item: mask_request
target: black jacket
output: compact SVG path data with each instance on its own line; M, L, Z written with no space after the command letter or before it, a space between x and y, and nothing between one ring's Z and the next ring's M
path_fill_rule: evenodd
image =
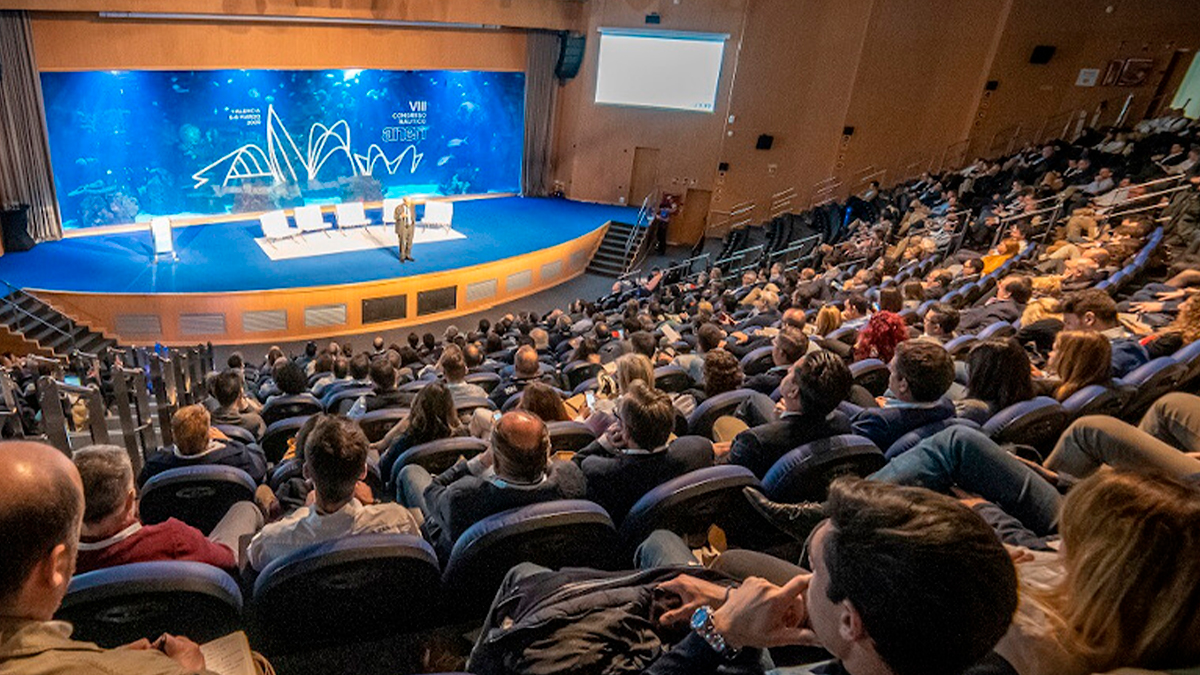
M974 307L963 312L958 329L960 334L977 332L996 322L1002 321L1013 322L1020 318L1024 308L1011 299L992 302L979 307Z
M248 473L256 484L261 483L265 475L267 462L263 451L256 445L245 445L235 440L212 442L221 445L198 456L180 456L176 454L174 446L158 449L148 457L138 477L139 488L153 476L166 470L191 466L222 465L240 469Z
M643 495L662 483L691 471L713 465L714 458L711 440L698 436L684 436L671 443L663 450L655 452L635 451L631 452L609 451L596 440L577 452L572 459L582 470L587 482L587 498L605 508L614 522L619 524L631 508Z
M823 419L801 414L789 414L776 421L746 430L736 436L725 459L727 463L745 466L761 479L783 455L797 447L813 441L841 434L851 433L849 420L842 412L835 411Z

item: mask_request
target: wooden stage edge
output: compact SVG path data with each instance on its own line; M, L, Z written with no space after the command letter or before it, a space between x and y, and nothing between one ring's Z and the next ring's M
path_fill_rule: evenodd
M76 321L117 340L124 345L177 345L210 342L219 346L326 338L413 326L481 311L547 289L583 274L608 228L608 223L578 238L534 252L459 269L360 283L272 290L199 293L95 293L28 289L31 293Z

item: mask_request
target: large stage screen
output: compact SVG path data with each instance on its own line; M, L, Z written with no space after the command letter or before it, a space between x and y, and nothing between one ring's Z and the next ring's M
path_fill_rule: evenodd
M250 212L345 201L374 201L397 196L519 192L522 156L524 74L511 72L346 70L310 71L245 70L48 72L41 74L54 177L65 228L76 228L146 221L155 216L200 216Z
M725 45L726 35L628 29L602 28L600 37L597 82L595 102L607 104L706 112L714 112Z

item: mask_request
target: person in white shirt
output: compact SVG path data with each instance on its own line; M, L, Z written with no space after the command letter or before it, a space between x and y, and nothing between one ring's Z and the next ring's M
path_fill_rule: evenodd
M312 503L273 523L266 525L250 542L248 553L250 565L260 571L274 560L312 544L356 534L395 533L420 535L420 529L410 512L399 504L389 503L365 505L356 492L356 484L365 477L367 470L368 441L359 426L344 417L323 415L307 437L304 449L303 475L313 483Z

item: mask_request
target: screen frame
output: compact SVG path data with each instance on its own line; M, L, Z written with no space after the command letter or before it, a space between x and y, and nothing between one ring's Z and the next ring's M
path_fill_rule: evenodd
M730 34L687 31L645 29L641 28L598 27L597 32L601 38L605 36L622 37L651 38L721 43L722 47L722 54L713 97L713 106L711 110L681 107L670 107L658 105L601 101L596 99L600 81L601 49L601 40L597 40L596 71L596 80L592 95L593 105L617 108L634 108L632 109L705 114L715 114L720 104L721 82L725 74L725 61L728 51Z

